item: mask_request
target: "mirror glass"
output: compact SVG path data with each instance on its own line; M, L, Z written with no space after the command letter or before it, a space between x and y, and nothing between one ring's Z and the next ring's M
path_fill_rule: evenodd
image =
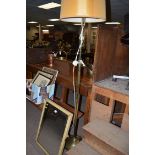
M63 112L61 106L60 108L58 104L56 108L55 106L55 103L53 102L54 104L49 104L51 103L46 102L46 104L44 107L41 118L39 128L38 127L39 132L37 137L37 141L43 150L46 154L55 155L61 155L63 151L64 146L66 137L68 136L68 132L65 132L69 130L71 119L69 121L68 117L73 115L72 114L68 115L68 113L66 114L63 108Z

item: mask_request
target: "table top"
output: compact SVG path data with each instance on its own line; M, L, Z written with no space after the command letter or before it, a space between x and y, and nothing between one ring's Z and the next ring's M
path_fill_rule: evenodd
M129 89L128 88L129 80L127 80L117 79L117 81L113 81L112 78L113 77L108 77L110 78L107 78L101 81L95 83L97 86L109 89L114 91L117 92L127 95L129 95Z
M27 67L30 67L31 69L42 70L43 67L47 67L58 70L59 72L58 71L58 76L56 81L59 83L62 83L63 85L67 84L66 85L71 88L73 87L73 66L71 61L65 60L60 60L56 58L55 57L53 63L52 67L47 63L46 62L38 64L27 64ZM91 89L92 85L92 72L87 68L83 68L82 66L81 71L81 80L80 87L81 85L83 90L83 88L86 89ZM75 73L75 80L76 82L77 74L77 68L76 66ZM67 83L64 83L65 82Z

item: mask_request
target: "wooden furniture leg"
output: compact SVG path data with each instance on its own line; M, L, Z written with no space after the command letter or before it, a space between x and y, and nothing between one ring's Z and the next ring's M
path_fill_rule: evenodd
M86 100L86 104L84 118L84 125L88 123L90 119L89 116L90 118L90 114L91 100L92 96L91 95L91 90L89 90L88 93L88 95Z
M60 101L63 105L64 103L67 104L68 97L69 93L69 89L63 86L62 85L62 89L61 100Z

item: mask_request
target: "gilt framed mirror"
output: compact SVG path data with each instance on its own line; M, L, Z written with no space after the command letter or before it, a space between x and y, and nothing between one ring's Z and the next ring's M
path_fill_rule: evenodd
M73 114L59 105L52 101L48 99L45 99L43 108L40 119L36 137L36 142L41 149L43 150L46 155L62 155L64 150L65 142L65 141L68 136L68 134L70 127L73 115Z

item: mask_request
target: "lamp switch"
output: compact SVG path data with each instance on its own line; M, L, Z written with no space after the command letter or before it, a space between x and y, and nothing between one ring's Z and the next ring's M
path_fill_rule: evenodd
M78 62L77 60L74 60L73 63L74 66L77 66Z

